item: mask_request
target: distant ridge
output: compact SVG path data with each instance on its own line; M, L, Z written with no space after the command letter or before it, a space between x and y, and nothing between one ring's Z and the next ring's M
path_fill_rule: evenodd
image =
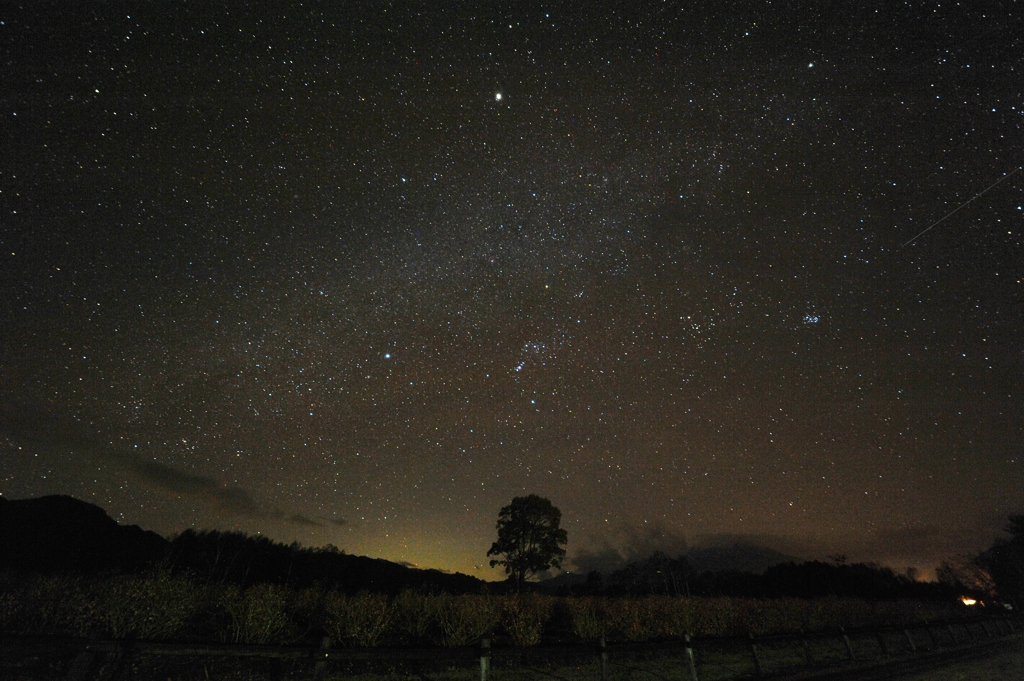
M800 598L845 597L888 600L901 598L952 601L962 595L964 587L958 584L918 581L912 573L900 574L890 568L870 563L821 562L815 561L798 562L772 549L742 542L694 548L673 558L657 550L646 559L629 561L608 572L592 570L584 574L567 573L536 583L535 588L549 593L562 594L614 596L660 594L684 596L737 596L755 598L795 597Z
M236 532L186 530L172 540L134 526L120 526L99 506L67 496L56 495L15 501L0 496L0 569L29 573L69 573L85 575L101 573L140 573L158 566L208 581L236 583L245 586L257 583L276 583L301 588L317 584L350 592L362 590L395 593L407 587L458 593L480 592L487 583L469 575L416 568L381 559L349 555L335 549L302 548Z
M735 542L727 545L701 546L691 547L685 555L696 572L714 572L733 571L760 574L777 565L790 562L799 562L798 558L781 553L771 548L744 542Z
M580 573L566 572L538 583L538 588L546 592L555 593L582 589L583 592L617 587L629 590L635 588L637 580L648 581L653 577L648 572L660 575L669 569L695 576L707 573L737 573L753 575L762 575L767 571L779 565L798 562L798 559L767 547L745 542L737 541L729 543L692 547L673 559L666 555L656 553L649 558L624 562L611 570ZM685 566L677 561L685 560ZM657 577L655 582L663 578Z
M120 526L99 506L67 496L54 495L22 500L10 500L0 496L0 547L0 569L45 573L62 572L93 573L103 571L138 571L160 560L166 553L169 542L154 532L146 531L134 525Z

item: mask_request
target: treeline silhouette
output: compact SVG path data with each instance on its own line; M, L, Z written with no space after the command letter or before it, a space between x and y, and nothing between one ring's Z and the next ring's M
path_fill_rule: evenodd
M407 588L454 593L479 593L486 583L465 574L419 569L381 559L349 555L334 548L305 548L296 543L287 546L264 537L232 532L186 530L170 540L135 526L120 526L98 506L66 496L51 496L16 501L0 498L0 570L42 574L69 573L83 575L112 574L139 574L157 568L188 576L201 583L233 584L242 587L265 583L301 589L317 584L327 588L353 593L363 590L393 594Z
M789 562L773 566L759 574L732 570L696 572L685 555L673 558L656 551L649 559L630 563L606 576L596 572L589 573L583 581L559 587L558 592L563 594L596 595L627 595L734 596L760 598L791 597L808 598L831 597L856 597L868 599L888 599L947 600L962 595L959 585L917 581L912 574L899 574L887 567L871 564L833 564L816 561L799 563Z
M66 496L11 501L0 496L0 571L43 574L70 573L82 575L139 574L156 569L203 583L245 587L266 583L300 590L315 585L352 594L362 591L394 595L406 589L457 594L506 591L510 585L487 583L468 575L416 568L380 559L350 555L334 547L310 548L237 532L187 530L169 540L134 526L120 526L98 506ZM530 589L565 595L636 596L649 595L768 598L778 597L949 600L966 594L984 598L996 595L1009 602L1024 603L1024 517L1012 515L1007 530L1012 538L998 541L990 549L956 567L945 564L938 569L939 582L923 582L880 565L812 562L785 562L755 573L735 570L696 570L684 554L673 558L659 552L604 575L594 571L584 577L564 575L550 581L530 585Z
M448 573L431 569L418 569L385 560L347 554L332 546L324 548L305 548L296 543L287 545L262 537L255 537L238 532L196 531L188 529L172 539L167 550L166 566L174 573L186 573L207 582L228 583L243 586L268 583L295 588L305 588L318 584L324 587L354 593L363 590L394 595L407 588L428 591L445 591L451 593L479 593L486 583L476 578L459 573Z

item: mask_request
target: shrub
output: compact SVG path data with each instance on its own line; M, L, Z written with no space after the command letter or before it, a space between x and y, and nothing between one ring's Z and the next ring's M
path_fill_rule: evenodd
M295 628L295 638L302 638L318 627L323 628L324 615L323 610L324 605L323 601L325 593L318 584L312 587L293 592L287 604L286 613Z
M641 641L649 639L651 635L650 625L652 620L650 610L650 599L630 598L617 600L610 609L610 622L613 633L622 638L629 641Z
M540 643L543 627L551 617L553 602L552 598L533 594L527 594L506 598L502 604L500 616L500 622L515 646L532 646Z
M648 629L652 638L663 639L681 638L690 631L690 616L688 606L688 600L680 597L660 596L650 596L645 599L646 603L645 608Z
M0 573L0 633L11 633L15 631L22 606L21 587L11 572Z
M432 628L437 626L438 598L416 591L404 590L396 598L393 603L395 610L395 622L394 626L396 633L409 641L418 642L425 640Z
M11 633L53 635L86 636L96 625L96 596L84 581L76 577L65 575L32 576L19 583L12 578L5 586L2 607L3 628Z
M237 643L264 644L274 641L289 641L294 639L293 625L285 612L290 593L285 589L271 584L257 584L241 592L236 585L227 585L219 595L219 606L229 617L231 625L227 628L221 628L220 635L222 641L229 641Z
M484 596L438 594L437 598L437 617L440 633L440 644L446 647L455 647L468 645L491 632L498 622L500 613L498 601L494 597Z
M607 636L611 631L611 618L608 611L608 599L596 597L584 597L582 598L567 598L566 604L574 634L581 639L588 641L595 640L602 636Z
M116 638L167 639L180 634L189 620L198 611L199 599L196 590L187 578L166 573L158 573L148 576L122 576L111 579L101 587L99 618L111 637Z
M357 646L368 647L376 646L394 623L396 609L387 596L380 594L373 594L363 591L351 597L333 591L326 594L323 599L324 621L324 628L328 636L338 643L352 643Z

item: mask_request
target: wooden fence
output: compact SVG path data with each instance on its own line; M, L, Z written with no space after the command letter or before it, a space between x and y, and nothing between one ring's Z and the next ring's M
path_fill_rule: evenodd
M723 637L640 643L611 643L602 638L594 645L515 647L494 646L487 637L474 647L401 649L387 648L335 648L326 637L316 647L219 644L8 636L0 639L4 665L15 657L53 660L50 678L66 681L123 681L150 677L148 672L137 670L142 659L159 659L160 678L170 678L164 672L177 661L182 668L215 660L259 660L259 676L277 681L284 678L317 681L349 673L373 673L374 669L416 668L423 677L422 669L460 669L460 678L475 679L478 667L480 681L499 681L505 670L559 670L562 678L602 680L648 674L652 678L676 678L700 681L781 674L816 668L825 669L853 663L869 663L945 650L968 649L1017 634L1019 620L1006 616L900 626L872 627L763 636Z

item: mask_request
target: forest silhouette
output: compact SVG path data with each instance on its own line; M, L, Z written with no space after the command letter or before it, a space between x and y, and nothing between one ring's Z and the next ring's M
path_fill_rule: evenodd
M273 584L303 589L315 584L352 593L364 590L379 593L396 593L406 588L464 593L479 592L484 582L472 576L429 569L417 569L390 561L347 554L333 547L315 548L283 544L264 537L235 532L188 529L170 539L134 526L120 526L98 506L66 496L50 496L24 500L8 500L0 497L0 545L7 547L0 554L0 570L48 574L67 572L85 575L108 573L137 574L156 569L187 574L199 582L240 585Z
M24 573L139 574L156 569L187 575L198 582L236 585L273 584L300 589L315 585L351 593L362 591L394 595L405 589L454 593L502 592L511 585L485 582L469 575L417 568L385 560L347 554L334 547L310 548L237 532L189 529L169 539L134 526L120 526L98 506L66 496L49 496L35 499L10 500L0 497L0 544L7 548L0 553L0 570ZM989 597L983 586L960 578L955 570L940 571L941 581L928 583L879 565L814 562L786 562L759 572L732 570L696 571L686 556L672 557L658 551L647 559L634 561L606 574L569 575L529 585L534 589L560 595L628 595L739 596L761 598L794 597L853 597L871 599L947 600L966 595Z

